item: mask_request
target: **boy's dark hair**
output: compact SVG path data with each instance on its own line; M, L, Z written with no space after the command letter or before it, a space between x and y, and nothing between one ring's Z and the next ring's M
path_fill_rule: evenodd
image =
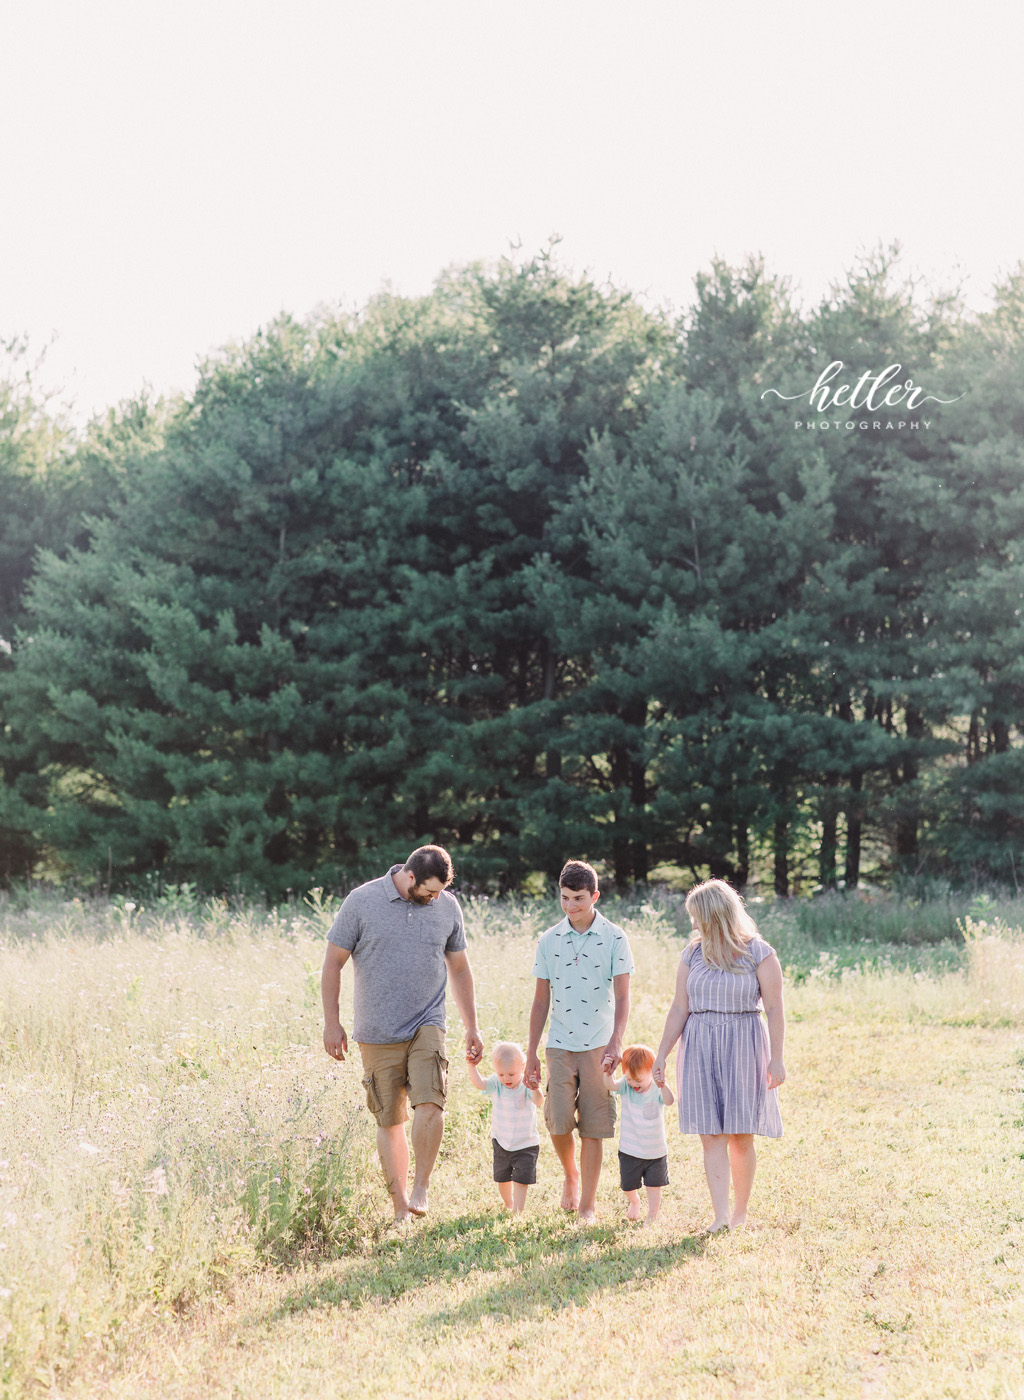
M560 888L564 887L575 891L586 890L592 893L596 893L598 889L598 880L596 872L590 864L584 861L574 859L566 862L560 874L558 883Z
M427 845L416 849L410 854L403 869L412 873L417 887L428 879L435 878L441 880L444 888L450 886L454 878L453 864L449 853L443 848L437 845Z

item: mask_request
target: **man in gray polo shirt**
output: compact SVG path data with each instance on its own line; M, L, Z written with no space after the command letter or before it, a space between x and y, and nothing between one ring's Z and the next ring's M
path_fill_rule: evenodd
M443 1136L448 1064L445 1054L445 989L449 982L465 1029L467 1059L478 1064L484 1051L476 1020L474 982L468 958L461 907L448 889L454 876L450 855L438 845L415 849L406 862L350 892L330 928L321 981L325 1023L323 1040L326 1053L343 1062L349 1043L338 1012L342 970L351 957L354 974L354 1036L360 1047L368 1105L377 1122L377 1147L398 1222L427 1214L429 1180ZM416 1168L412 1189L408 1189L410 1154L404 1125L408 1118L407 1103L414 1110L411 1136Z

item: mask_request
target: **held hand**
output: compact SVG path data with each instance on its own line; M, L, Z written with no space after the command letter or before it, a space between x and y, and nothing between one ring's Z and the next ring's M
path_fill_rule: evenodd
M784 1065L781 1059L773 1059L769 1061L768 1070L768 1088L773 1089L778 1087L785 1081L786 1073Z
M665 1074L666 1064L664 1059L657 1059L652 1068L652 1078L659 1088L664 1088L665 1084Z
M478 1031L467 1031L465 1038L467 1062L474 1065L479 1064L483 1056L483 1041Z
M620 1061L621 1044L615 1041L608 1043L602 1055L601 1064L602 1071L607 1074L613 1074Z
M524 1081L528 1088L535 1090L539 1088L541 1077L541 1068L538 1054L534 1054L528 1058L524 1073Z
M334 1027L324 1027L323 1042L326 1053L332 1058L340 1062L344 1061L346 1052L348 1048L347 1036L344 1028L340 1023Z

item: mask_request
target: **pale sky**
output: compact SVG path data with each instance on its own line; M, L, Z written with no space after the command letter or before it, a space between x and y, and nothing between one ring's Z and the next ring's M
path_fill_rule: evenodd
M359 307L387 282L399 293L423 294L446 265L499 258L514 240L531 253L559 233L564 264L681 309L692 302L693 277L717 254L735 263L758 251L811 302L878 242L901 241L907 269L943 286L963 283L970 305L985 306L990 286L1024 258L1022 7L1014 0L942 5L932 0L872 0L842 8L813 0L617 3L600 0L393 0L173 0L0 0L0 340L26 333L37 352L49 344L42 381L61 386L79 421L148 386L157 393L192 389L197 363L226 342L245 338L284 309L302 317L319 304Z

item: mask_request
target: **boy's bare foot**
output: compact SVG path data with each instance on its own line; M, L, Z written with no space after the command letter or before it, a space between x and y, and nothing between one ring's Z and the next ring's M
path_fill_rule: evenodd
M566 1175L564 1182L560 1208L565 1211L576 1212L579 1207L579 1179L578 1175L571 1177Z

